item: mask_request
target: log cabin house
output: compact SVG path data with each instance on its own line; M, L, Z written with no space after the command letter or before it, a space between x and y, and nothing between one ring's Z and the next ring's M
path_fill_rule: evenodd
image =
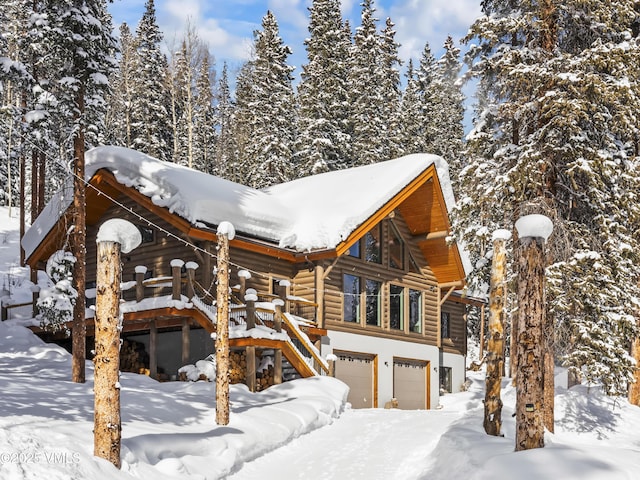
M139 227L144 243L124 257L122 278L124 323L123 369L145 372L160 379L175 379L182 364L192 364L214 351L211 333L215 332L215 300L216 228L223 220L233 223L237 235L230 243L232 302L230 323L232 327L231 347L238 365L232 369L232 382L246 380L254 390L269 385L273 378L255 387L252 369L264 372L276 352L281 352L285 379L332 373L350 386L349 400L355 408L382 407L393 399L401 409L436 408L440 393L459 391L465 379L466 333L466 305L477 303L464 296L466 261L458 245L449 241L449 210L454 202L445 161L435 155L412 155L371 165L317 175L257 190L119 147L99 147L86 153L87 296L95 285L96 235L100 224L110 218L125 218ZM64 244L70 218L71 192L68 188L52 199L24 236L23 247L32 272L43 269L48 258ZM92 336L92 316L88 310L88 336ZM257 298L244 299L249 291Z

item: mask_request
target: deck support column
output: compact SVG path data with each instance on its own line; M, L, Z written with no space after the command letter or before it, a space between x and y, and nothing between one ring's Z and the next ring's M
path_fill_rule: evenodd
M256 392L256 350L255 346L246 346L246 373L245 377L247 386L251 392ZM257 296L251 288L244 297L246 305L247 318L246 321L246 329L249 330L255 328L255 301L257 300Z
M274 355L274 384L281 384L283 380L282 371L282 349L276 349ZM281 332L282 328L282 301L277 298L274 302L275 307L274 324L274 328L277 332Z
M146 266L136 266L135 269L136 293L136 302L141 302L144 298L144 281L147 270Z
M150 325L149 353L149 374L151 378L156 379L158 378L157 357L157 329L155 320L151 320Z
M182 349L181 354L182 365L186 365L190 363L189 361L190 357L190 325L188 319L183 319L182 324Z

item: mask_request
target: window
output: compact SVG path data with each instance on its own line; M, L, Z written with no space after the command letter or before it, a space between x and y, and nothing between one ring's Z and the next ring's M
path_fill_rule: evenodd
M366 279L365 283L366 303L366 325L381 326L381 289L382 283L374 280Z
M344 305L343 316L343 320L346 322L360 323L360 278L356 276L345 274L343 277L343 301Z
M390 224L389 232L390 236L389 243L389 267L399 269L404 269L404 243L396 229Z
M143 244L152 243L156 240L155 239L154 229L148 226L136 225L141 234L141 243Z
M445 367L441 366L439 369L439 373L440 391L441 394L446 393L452 393L452 367Z
M348 255L356 258L360 258L361 249L360 248L360 241L357 241L350 247L348 251Z
M394 285L390 285L390 301L389 305L390 317L390 329L404 330L404 287Z
M441 338L450 338L450 313L448 312L441 312Z
M382 263L381 246L381 225L379 224L367 233L364 238L364 247L365 259L367 262L378 263L378 264Z
M420 291L409 289L409 328L411 332L418 333L422 333L422 292Z

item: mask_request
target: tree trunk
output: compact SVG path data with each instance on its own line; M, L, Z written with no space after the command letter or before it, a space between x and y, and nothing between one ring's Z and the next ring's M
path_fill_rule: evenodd
M503 354L504 346L504 313L507 292L506 287L506 239L497 239L493 241L494 247L491 278L489 323L488 327L489 333L487 352L486 390L484 408L484 429L487 434L497 436L501 434L501 415L503 403L501 399L501 383L504 360Z
M520 239L521 250L518 256L518 303L517 326L517 354L518 374L516 380L517 389L516 402L516 451L544 447L543 394L543 328L545 311L544 300L544 251L542 238L525 237Z
M44 152L40 152L39 156L38 167L38 197L37 208L36 212L38 216L44 208L45 204L45 188L46 166L46 156Z
M74 267L74 287L78 294L74 308L74 316L72 332L72 381L79 383L85 383L86 335L85 312L86 301L85 290L86 274L85 270L86 250L85 209L86 205L85 192L85 156L84 127L79 125L78 131L74 138L74 187L73 210L74 227L71 236L71 253L75 256L76 260ZM81 116L84 111L84 93L81 87L77 99L77 106Z
M121 465L120 460L121 426L119 378L119 350L120 344L119 319L120 277L121 279L120 244L113 242L100 242L97 246L97 277L95 327L95 338L94 423L94 455L106 459L119 469Z
M218 240L217 276L218 280L217 291L217 305L216 344L216 424L226 426L229 422L229 272L229 241L227 235L219 233Z
M635 383L631 383L629 390L629 400L632 405L640 406L640 338L636 338L632 346L632 350L631 354L636 361L636 366L634 374Z
M554 356L553 351L547 347L543 355L543 363L544 369L543 373L544 379L544 393L543 397L544 417L544 425L549 432L554 433L554 415L555 393Z
M20 164L20 210L19 208L20 216L20 266L25 267L25 251L22 245L22 240L25 234L26 228L26 221L25 217L26 213L25 207L26 191L26 177L25 179L26 171L25 164L26 160L23 151L21 151L19 160Z

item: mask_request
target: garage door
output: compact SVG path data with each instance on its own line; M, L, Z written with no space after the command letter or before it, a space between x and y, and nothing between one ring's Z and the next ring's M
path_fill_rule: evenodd
M420 360L400 359L394 359L394 396L398 401L398 408L403 409L412 410L429 408L428 400L429 370L429 362Z
M353 408L373 408L378 406L374 395L375 389L375 356L367 354L362 354L350 352L343 352L333 351L338 358L335 367L335 373L336 377L347 384L350 388L348 399Z

